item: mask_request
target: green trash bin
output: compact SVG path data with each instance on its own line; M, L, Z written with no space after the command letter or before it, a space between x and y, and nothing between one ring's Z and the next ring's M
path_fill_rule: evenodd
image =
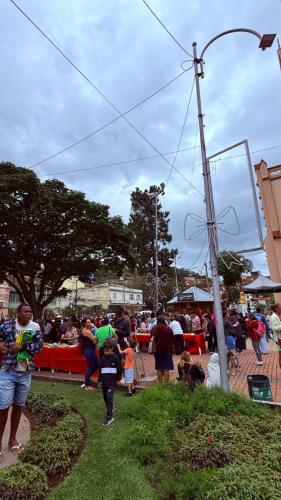
M272 396L271 388L270 386L270 382L267 376L263 375L248 375L247 378L249 394L252 399L266 401L273 401Z

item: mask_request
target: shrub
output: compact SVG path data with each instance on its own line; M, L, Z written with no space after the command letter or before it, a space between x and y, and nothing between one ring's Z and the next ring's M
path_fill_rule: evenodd
M158 495L157 498L165 500L202 500L206 498L205 493L208 489L208 485L213 478L216 478L217 472L215 469L196 471L186 469L181 472L180 476L176 477L172 475L165 475L162 480L161 484L157 490Z
M71 464L71 458L76 455L80 447L82 439L82 434L81 430L83 426L83 419L77 414L73 413L69 413L60 421L48 431L43 429L33 432L31 439L19 458L25 463L31 463L39 466L49 475L55 476L62 475L68 470Z
M27 402L27 407L31 412L36 414L39 422L43 423L47 423L55 417L60 417L70 412L71 408L68 402L62 397L52 393L34 393L30 392Z
M270 469L267 469L263 466L249 465L239 466L231 465L219 470L214 478L210 481L207 490L206 488L205 498L212 500L222 500L230 498L233 500L276 500L281 499L281 492L278 484L281 478L281 476L273 473Z
M20 462L0 470L0 499L13 500L17 499L24 500L28 499L31 500L40 500L45 497L48 489L46 474L37 466L29 464L22 464Z
M196 449L189 454L187 460L187 466L194 470L202 469L205 468L222 467L231 463L232 459L231 455L228 451L221 447L215 444L211 443L205 448L201 449Z

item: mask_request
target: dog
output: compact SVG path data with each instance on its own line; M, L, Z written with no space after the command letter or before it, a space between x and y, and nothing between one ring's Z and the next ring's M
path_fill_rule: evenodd
M240 370L240 366L239 363L238 358L234 352L232 351L228 351L227 354L227 367L229 375L235 375L235 372Z

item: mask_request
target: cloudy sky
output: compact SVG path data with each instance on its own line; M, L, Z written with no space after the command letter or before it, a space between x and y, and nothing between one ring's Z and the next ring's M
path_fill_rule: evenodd
M178 154L175 166L187 180L174 170L170 176L162 203L170 212L171 220L172 246L179 249L181 257L177 265L200 269L207 257L208 249L204 233L191 241L185 241L184 232L188 238L201 225L187 218L184 230L185 215L192 212L204 217L203 186L198 135L195 87L192 93L193 69L184 73L177 80L126 116L140 134L122 118L77 146L33 168L41 179L55 177L64 181L69 187L84 191L89 199L109 204L112 214L121 214L127 222L130 209L130 193L138 186L143 189L167 180L171 166L156 152L171 153L177 149L190 95L191 100L180 148L186 150ZM1 93L0 131L1 135L1 161L10 161L20 166L30 167L62 150L118 117L118 113L57 51L8 0L2 0L0 21L1 41L0 49L2 76L0 81ZM170 37L141 0L18 0L18 4L122 114L172 80L190 66L189 57ZM248 138L253 164L263 158L270 165L281 164L280 100L281 74L276 53L277 45L262 53L256 37L240 33L225 37L210 47L205 55L205 77L201 83L207 150L208 155ZM192 42L196 40L199 52L209 40L222 31L241 27L250 28L262 33L281 33L281 0L188 0L150 0L149 4L186 50L192 53ZM228 156L243 155L245 149L241 147L218 157L219 161L212 164L214 195L217 215L229 205L235 208L239 222L239 234L232 235L219 231L220 248L239 249L258 246L258 237L245 155L227 160ZM267 272L266 258L263 251L250 255L257 269ZM234 215L230 213L221 221L223 230L238 233ZM174 154L165 157L173 163ZM186 180L197 186L197 192Z

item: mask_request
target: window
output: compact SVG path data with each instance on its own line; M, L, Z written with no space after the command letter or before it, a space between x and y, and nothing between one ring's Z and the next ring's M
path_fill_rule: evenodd
M20 303L20 299L19 295L15 292L11 291L9 297L9 303L14 304Z
M130 300L134 300L134 294L130 294L129 296Z
M137 301L141 301L141 295L137 294L136 299Z
M117 299L117 293L115 292L113 292L113 299Z

